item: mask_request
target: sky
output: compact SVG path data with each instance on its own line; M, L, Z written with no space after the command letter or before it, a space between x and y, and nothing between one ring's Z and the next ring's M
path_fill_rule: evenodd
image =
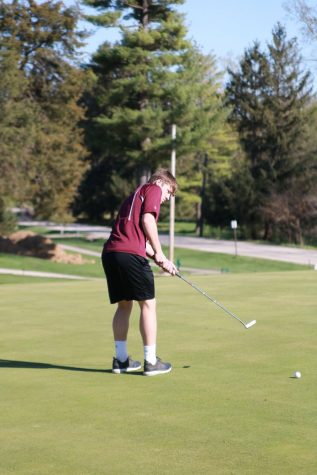
M273 26L279 21L285 26L289 39L296 36L302 50L302 54L305 59L304 64L305 68L310 69L317 85L317 62L311 61L313 57L317 58L317 41L314 45L306 43L303 37L300 24L286 10L283 6L287 0L186 0L184 5L179 7L179 11L185 14L185 23L188 28L188 37L197 43L203 53L207 54L211 53L219 59L219 67L223 68L228 65L229 60L236 62L243 54L245 49L252 45L254 41L258 39L263 49L271 39ZM89 24L84 25L90 30L94 31L83 50L86 60L92 54L103 41L113 41L120 38L116 32L103 29L97 29ZM63 0L66 5L74 4L73 0Z

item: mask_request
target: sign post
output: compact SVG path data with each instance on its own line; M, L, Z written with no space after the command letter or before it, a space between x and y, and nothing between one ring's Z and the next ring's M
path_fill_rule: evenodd
M236 220L232 220L231 223L231 227L233 230L234 235L235 251L235 256L237 256L237 222Z

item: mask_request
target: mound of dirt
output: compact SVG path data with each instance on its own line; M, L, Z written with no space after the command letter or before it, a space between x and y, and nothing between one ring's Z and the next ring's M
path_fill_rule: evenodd
M44 259L48 259L57 262L75 264L83 264L86 262L80 254L66 254L60 246L55 244L51 239L34 233L30 231L18 231L6 237L0 237L0 252L33 257Z

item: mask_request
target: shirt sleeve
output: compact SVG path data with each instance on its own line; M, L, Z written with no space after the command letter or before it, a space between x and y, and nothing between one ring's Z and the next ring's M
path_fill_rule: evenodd
M155 215L156 220L159 218L161 199L162 191L160 187L156 185L152 185L154 186L149 187L144 196L142 214L149 213L151 213Z

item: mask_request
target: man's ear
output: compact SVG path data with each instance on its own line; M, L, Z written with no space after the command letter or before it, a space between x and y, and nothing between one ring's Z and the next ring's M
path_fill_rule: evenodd
M163 184L162 180L160 179L159 179L155 181L155 185L156 184L162 188Z

